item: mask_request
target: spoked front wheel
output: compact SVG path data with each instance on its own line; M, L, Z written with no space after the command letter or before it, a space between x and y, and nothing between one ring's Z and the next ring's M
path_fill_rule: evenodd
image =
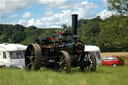
M80 63L81 61L80 70L83 72L87 71L85 70L92 71L96 71L96 57L94 52L85 52L81 57Z
M60 51L57 57L56 58L56 66L55 64L56 68L55 66L57 72L67 71L66 72L66 73L70 73L71 71L71 63L70 54L69 56L68 52L64 51Z

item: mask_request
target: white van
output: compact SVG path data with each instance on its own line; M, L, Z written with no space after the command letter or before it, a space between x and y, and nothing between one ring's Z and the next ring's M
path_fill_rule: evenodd
M102 65L102 61L100 53L100 48L98 46L90 45L85 45L85 47L84 51L87 52L94 52L96 57L97 63L98 66Z
M23 68L25 66L24 57L25 51L27 47L27 46L22 45L18 44L14 44L2 43L4 44L0 44L0 66L3 67L1 66L10 67L16 67Z

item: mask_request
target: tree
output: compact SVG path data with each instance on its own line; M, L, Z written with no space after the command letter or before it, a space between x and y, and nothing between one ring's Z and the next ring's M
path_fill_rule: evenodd
M33 26L29 26L28 28L32 30L37 29L37 27Z
M88 23L88 19L80 19L78 22L78 28L82 26L83 24L87 24Z
M80 25L82 26L79 28L79 34L81 38L82 41L84 41L84 43L92 45L97 45L98 37L100 30L99 23L103 21L99 18L101 17L97 17L89 20L83 20L87 22L85 23Z
M63 31L67 32L71 32L71 27L66 25L67 24L64 24L62 25Z
M109 7L108 6L109 10L115 10L121 14L121 15L125 15L128 14L128 0L107 0Z
M105 21L100 24L101 31L99 35L99 44L101 48L105 48L109 50L110 51L122 51L128 47L128 26L127 28L128 22L128 16L122 16L116 17L118 16L113 16L109 18L105 20Z

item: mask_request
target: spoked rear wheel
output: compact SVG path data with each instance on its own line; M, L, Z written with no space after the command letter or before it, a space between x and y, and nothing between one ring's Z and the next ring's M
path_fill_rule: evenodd
M56 71L59 72L66 71L66 73L70 73L71 71L71 63L70 54L69 56L68 52L64 51L60 51L57 57L56 58Z
M42 54L41 53L41 49L39 45L37 44L30 44L27 48L25 56L25 66L26 70L39 70L41 65L41 58Z
M93 72L96 71L96 57L94 52L87 52L86 54L88 58L88 62L87 69Z

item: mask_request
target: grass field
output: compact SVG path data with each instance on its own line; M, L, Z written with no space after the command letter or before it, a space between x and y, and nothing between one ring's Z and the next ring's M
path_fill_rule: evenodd
M69 74L63 73L56 73L55 71L44 68L43 67L40 71L34 72L35 71L31 72L25 71L24 69L8 68L0 68L0 85L128 85L128 65L124 65L126 66L118 67L114 67L108 66L110 67L103 66L97 67L97 68L96 72L79 72L81 71L77 68L71 70L73 71Z

